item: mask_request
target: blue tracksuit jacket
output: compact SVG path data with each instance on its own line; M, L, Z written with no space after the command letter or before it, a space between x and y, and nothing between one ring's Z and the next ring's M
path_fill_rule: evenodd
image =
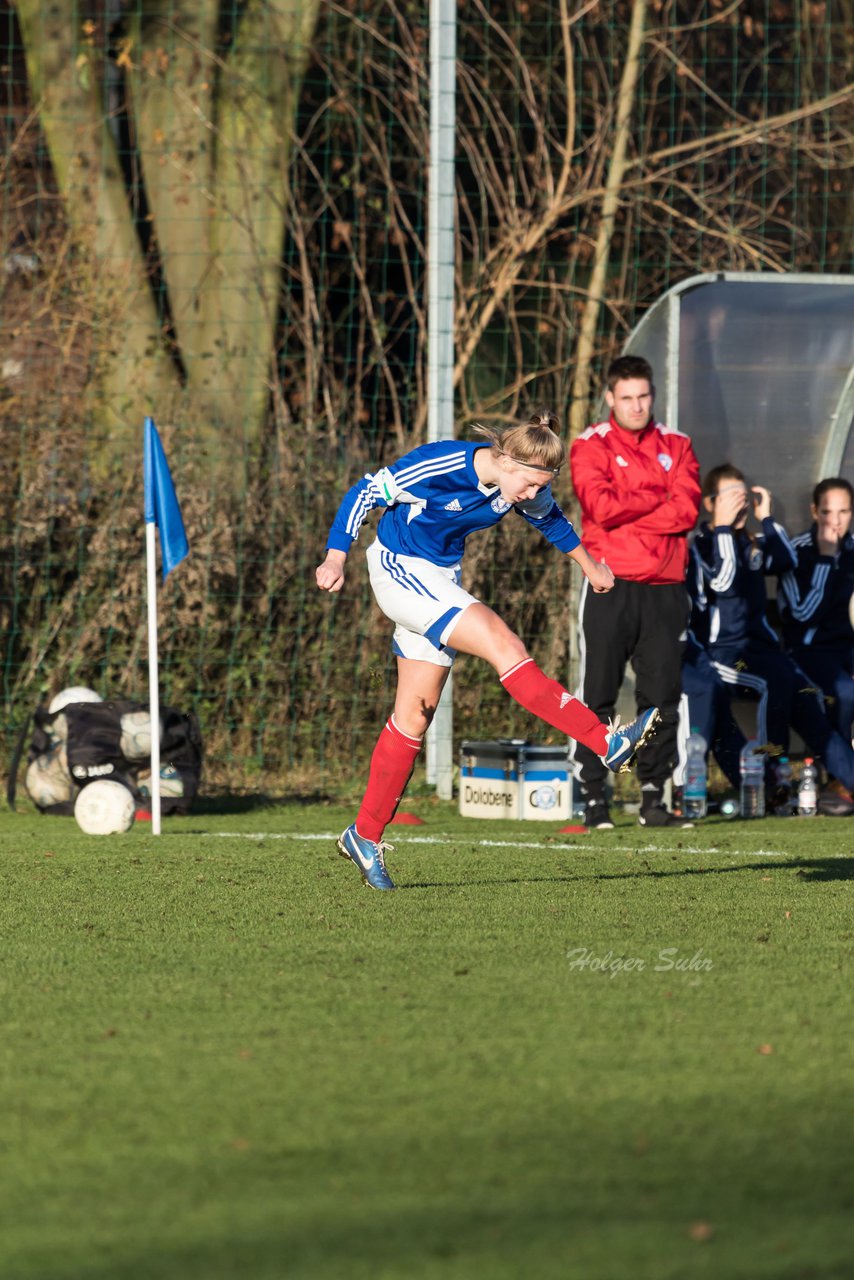
M765 575L786 573L797 566L797 555L784 529L769 517L764 520L762 534L752 539L744 530L736 530L729 526L711 527L704 523L694 538L690 553L687 583L692 602L691 629L700 645L710 650L740 646L751 640L779 646L779 640L766 615Z

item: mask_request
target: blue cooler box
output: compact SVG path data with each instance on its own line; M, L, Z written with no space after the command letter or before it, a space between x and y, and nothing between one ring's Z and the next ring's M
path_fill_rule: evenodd
M520 792L519 779L520 751L527 745L525 740L503 739L491 741L463 741L460 750L459 810L461 815L482 818L518 818L520 814Z
M520 815L522 819L551 821L569 819L572 812L572 785L567 746L549 746L525 745L520 752Z
M459 811L463 816L553 821L569 819L572 813L573 786L567 746L545 746L518 739L501 739L490 741L462 741L460 751Z

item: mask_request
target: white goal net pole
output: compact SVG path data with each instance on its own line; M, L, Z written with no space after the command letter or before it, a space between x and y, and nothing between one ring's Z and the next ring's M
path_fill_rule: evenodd
M428 288L428 441L435 441L454 437L454 293L455 119L456 0L430 0L430 146L428 186L427 282ZM451 799L453 776L453 706L451 674L426 739L426 776L441 798Z

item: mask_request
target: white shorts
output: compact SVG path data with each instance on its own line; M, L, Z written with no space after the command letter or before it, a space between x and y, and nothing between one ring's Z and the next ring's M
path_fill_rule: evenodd
M394 653L405 658L427 661L440 666L451 666L456 655L454 650L445 647L445 642L464 609L478 600L460 586L461 565L446 567L436 565L422 558L393 554L376 539L368 549L366 555L372 589L381 611L396 624L392 644Z

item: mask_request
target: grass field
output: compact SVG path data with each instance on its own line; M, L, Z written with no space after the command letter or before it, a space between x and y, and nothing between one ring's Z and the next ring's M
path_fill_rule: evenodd
M7 814L0 822L2 949L0 1276L5 1280L265 1280L286 1277L667 1279L854 1276L852 823L842 820L708 821L693 832L646 832L626 817L614 832L559 836L556 824L464 821L447 804L414 802L427 825L392 828L394 895L364 890L354 869L335 856L332 838L353 815L339 808L298 805L168 819L158 840L141 823L121 839L85 838L71 820Z

